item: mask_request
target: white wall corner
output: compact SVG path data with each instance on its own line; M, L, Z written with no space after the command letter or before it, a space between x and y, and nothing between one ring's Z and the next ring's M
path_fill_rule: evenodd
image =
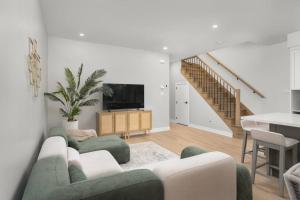
M189 127L194 128L205 131L221 135L232 138L233 137L233 133L228 131L220 130L204 126L193 124L189 124Z

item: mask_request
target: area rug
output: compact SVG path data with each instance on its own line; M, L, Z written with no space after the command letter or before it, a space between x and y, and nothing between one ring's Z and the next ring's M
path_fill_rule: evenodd
M141 167L149 164L153 164L159 162L171 159L178 159L179 157L178 155L162 147L155 143L150 141L151 142L147 142L132 144L130 144L130 160L128 163L120 165L126 171Z

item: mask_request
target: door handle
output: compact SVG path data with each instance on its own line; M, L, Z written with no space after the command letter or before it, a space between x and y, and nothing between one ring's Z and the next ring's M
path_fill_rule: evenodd
M188 101L183 102L186 104L188 104Z

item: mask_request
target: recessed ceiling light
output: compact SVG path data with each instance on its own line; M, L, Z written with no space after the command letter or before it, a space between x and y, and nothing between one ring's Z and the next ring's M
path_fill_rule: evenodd
M212 25L213 30L214 29L217 29L219 27L217 26L219 25L216 24Z
M163 46L163 50L168 50L168 47L167 46Z
M165 62L164 58L163 60L162 58L160 61L161 64L164 64Z
M80 38L81 37L84 37L86 35L83 33L79 33Z

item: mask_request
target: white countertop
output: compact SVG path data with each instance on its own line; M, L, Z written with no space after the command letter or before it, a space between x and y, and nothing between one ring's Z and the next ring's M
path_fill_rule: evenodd
M242 119L259 122L272 124L285 125L283 126L299 127L300 129L300 114L284 113L268 113L266 114L261 114L255 115L243 116Z

